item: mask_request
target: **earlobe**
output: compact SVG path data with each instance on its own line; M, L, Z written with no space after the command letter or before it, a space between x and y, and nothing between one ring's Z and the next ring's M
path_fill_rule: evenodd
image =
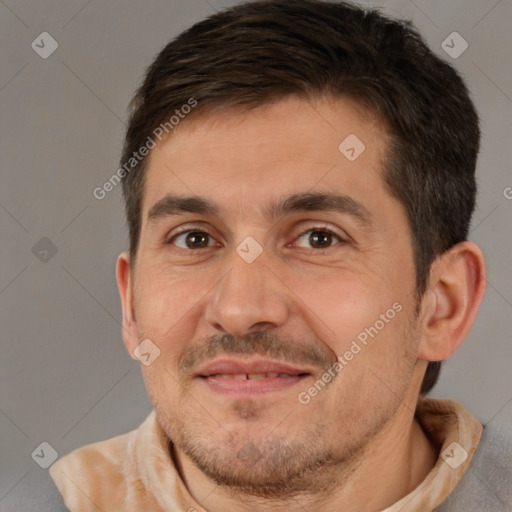
M139 342L138 339L138 328L134 312L133 303L133 287L130 263L130 257L128 252L123 252L118 256L116 270L117 281L122 305L122 332L125 345L131 357L135 359L134 351Z
M421 312L422 332L422 337L419 349L418 358L429 361L441 361L452 355L459 347L467 335L473 323L485 292L485 260L482 252L474 243L466 241L456 245L437 259L432 265L427 292L423 295Z

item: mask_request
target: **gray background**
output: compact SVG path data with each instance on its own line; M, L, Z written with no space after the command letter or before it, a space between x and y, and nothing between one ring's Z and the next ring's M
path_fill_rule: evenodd
M114 273L116 255L128 246L119 186L102 201L93 198L92 189L102 185L116 170L124 129L127 105L147 65L164 43L194 22L233 2L214 0L163 1L7 0L0 2L1 46L0 89L2 125L1 133L0 246L0 319L1 323L0 382L0 508L6 507L46 472L35 463L30 454L43 441L48 442L62 455L78 446L128 431L140 423L151 409L137 364L126 353L120 333L120 307ZM451 397L464 403L482 422L497 421L512 426L511 345L512 312L511 231L512 210L511 169L512 75L510 71L512 0L450 0L398 0L365 5L381 5L386 12L413 20L435 51L454 64L467 80L482 118L483 142L478 169L480 189L479 202L470 238L482 246L488 261L488 291L476 324L464 345L446 365L434 395ZM455 30L470 44L467 50L455 60L441 49L442 41ZM58 48L47 60L40 57L30 45L45 30L58 42ZM43 236L50 239L58 251L43 262L31 251Z

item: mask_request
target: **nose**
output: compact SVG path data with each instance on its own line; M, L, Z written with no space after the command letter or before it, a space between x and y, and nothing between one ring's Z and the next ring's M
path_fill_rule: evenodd
M242 336L263 329L272 329L282 326L287 320L289 313L289 302L286 295L286 288L267 265L262 254L254 263L246 263L235 252L231 267L214 289L211 299L206 306L205 315L206 321L214 328L222 334L228 333L237 336Z

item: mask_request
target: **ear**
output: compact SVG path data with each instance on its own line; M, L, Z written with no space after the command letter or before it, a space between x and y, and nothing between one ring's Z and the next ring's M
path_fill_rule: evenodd
M138 328L134 313L133 302L133 287L130 263L130 257L128 252L123 252L118 256L116 268L117 281L122 305L122 332L125 345L132 358L136 359L133 352L139 343L138 334Z
M428 361L438 361L446 359L456 351L466 337L473 323L484 295L486 286L485 261L482 251L472 242L466 241L456 245L442 255L433 263L426 292L423 297L421 311L422 337L419 349L418 358Z

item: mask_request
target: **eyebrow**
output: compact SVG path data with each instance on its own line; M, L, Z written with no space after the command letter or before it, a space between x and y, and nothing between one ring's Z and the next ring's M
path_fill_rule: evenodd
M365 225L371 225L371 214L367 208L361 203L346 195L330 193L320 193L300 193L291 195L284 198L269 207L265 213L271 218L278 218L292 212L315 211L328 211L351 215Z
M206 198L198 196L190 196L184 197L170 194L165 196L154 204L149 211L147 217L149 221L155 221L164 217L181 214L181 213L218 214L219 212L218 208Z
M365 225L370 226L372 215L366 207L349 196L331 193L312 193L308 192L289 195L270 205L264 212L267 218L276 219L293 212L314 211L331 211L352 216ZM156 202L150 209L147 216L149 222L155 221L165 217L187 213L218 215L220 211L218 207L206 198L199 196L180 196L169 194Z

